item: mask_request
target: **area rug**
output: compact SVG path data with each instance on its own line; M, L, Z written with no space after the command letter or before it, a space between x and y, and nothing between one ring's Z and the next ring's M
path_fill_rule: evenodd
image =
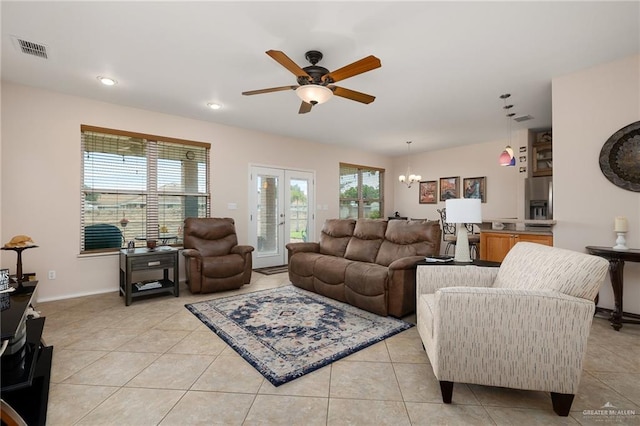
M184 305L197 317L228 344L275 386L281 385L336 361L413 326L405 321L389 317L382 317L334 300L289 285L282 287Z
M279 265L281 266L276 266L260 268L253 269L254 272L256 272L267 275L271 275L281 273L288 272L288 265Z

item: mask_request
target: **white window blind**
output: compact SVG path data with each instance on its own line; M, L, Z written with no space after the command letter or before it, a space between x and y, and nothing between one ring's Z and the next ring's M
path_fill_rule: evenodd
M82 126L81 227L81 252L114 250L124 246L127 241L134 241L137 246L146 246L146 239L157 239L161 244L178 245L182 243L182 228L185 217L208 217L210 209L209 178L209 144L86 126Z
M340 218L381 218L384 210L383 199L383 195L384 169L356 165L343 163L340 163Z

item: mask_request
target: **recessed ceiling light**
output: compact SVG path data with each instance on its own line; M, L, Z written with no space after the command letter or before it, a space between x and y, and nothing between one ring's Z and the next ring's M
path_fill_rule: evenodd
M214 110L218 110L221 109L222 106L220 104L214 103L208 103L207 106L212 109Z
M108 77L98 76L97 78L103 85L110 86L117 84L117 81L114 79Z

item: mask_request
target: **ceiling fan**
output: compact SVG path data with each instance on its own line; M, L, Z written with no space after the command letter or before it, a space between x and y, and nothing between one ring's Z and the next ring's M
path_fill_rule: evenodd
M324 103L334 95L366 104L373 102L376 98L370 95L333 85L336 82L381 67L381 61L376 57L371 55L331 72L325 68L316 64L324 57L321 52L313 50L306 52L305 57L312 65L301 68L283 52L275 50L270 50L265 53L272 58L296 76L298 85L292 85L242 92L243 95L251 95L290 90L295 90L297 95L303 100L299 110L299 114L309 113L314 105Z

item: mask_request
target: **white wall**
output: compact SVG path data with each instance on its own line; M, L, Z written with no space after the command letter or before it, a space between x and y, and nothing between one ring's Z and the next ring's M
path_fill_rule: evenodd
M613 184L602 174L599 164L599 152L609 137L619 129L640 119L640 55L622 60L554 79L553 84L553 134L555 203L554 215L558 223L555 228L554 242L556 246L582 251L586 245L613 246L615 241L613 230L615 216L626 216L629 220L629 231L627 235L627 246L640 249L640 193L621 189ZM627 262L624 271L624 311L640 314L640 264ZM613 308L613 295L608 277L600 292L600 306Z
M443 177L459 177L461 189L464 178L479 177L486 177L486 203L482 203L482 213L484 218L518 218L520 205L519 199L525 197L520 192L521 182L525 175L519 172L519 164L515 167L503 167L498 164L498 157L505 147L506 139L467 146L416 154L411 156L411 167L413 172L421 175L423 181L438 181ZM408 188L397 180L398 175L405 173L407 166L407 156L395 159L393 182L395 193L395 210L403 216L436 220L441 219L436 210L444 207L444 201L440 201L436 204L419 204L419 191L417 183ZM527 145L527 130L513 131L512 144L517 157L519 144Z
M392 159L376 154L298 140L95 101L4 82L2 86L1 202L1 243L8 241L13 235L24 234L30 235L40 247L23 252L24 272L35 272L40 280L39 295L41 300L118 290L118 260L116 255L79 257L80 183L80 125L85 124L211 143L212 192L212 216L235 217L240 241L246 244L248 236L248 172L250 163L288 168L297 168L316 171L316 204L328 205L328 210L316 211L316 228L321 227L325 219L338 216L339 163L344 162L392 169ZM2 251L0 264L15 273L15 253ZM393 212L393 193L387 197L386 214ZM57 280L47 280L48 270L57 270ZM227 210L228 202L237 204L238 210ZM390 188L392 175L388 173L385 185Z

